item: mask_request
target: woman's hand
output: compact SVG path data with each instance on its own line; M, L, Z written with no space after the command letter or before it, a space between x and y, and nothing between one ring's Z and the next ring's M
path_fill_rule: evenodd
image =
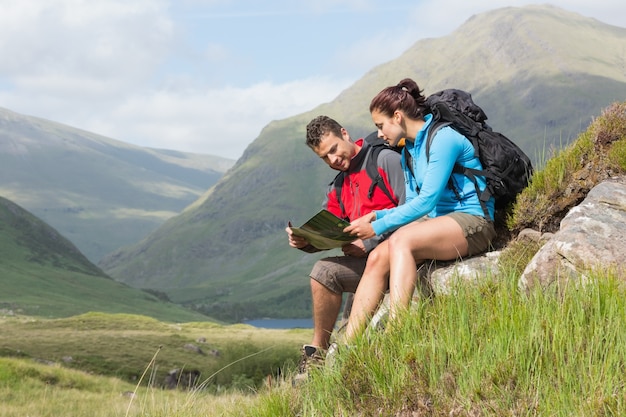
M355 220L351 222L350 226L346 227L343 231L355 235L361 239L368 239L374 237L376 235L372 227L371 222L375 220L376 217L374 212L372 212Z

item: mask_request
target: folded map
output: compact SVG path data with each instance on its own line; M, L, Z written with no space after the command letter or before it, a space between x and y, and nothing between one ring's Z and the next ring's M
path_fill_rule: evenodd
M290 227L294 235L306 238L311 245L321 250L336 248L341 247L357 239L356 236L343 232L344 228L350 225L349 222L338 217L326 210L321 210L304 224L300 227Z

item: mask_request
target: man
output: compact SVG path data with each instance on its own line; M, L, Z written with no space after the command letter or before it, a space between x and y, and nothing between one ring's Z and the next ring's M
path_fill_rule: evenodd
M387 147L380 149L383 144L375 146L365 139L353 141L347 131L339 123L327 116L318 116L307 125L306 144L331 168L340 172L328 189L323 206L332 213L349 221L356 219L372 211L395 207L404 202L405 190L405 182L399 152ZM364 240L357 240L342 247L343 255L325 258L316 262L310 275L310 281L313 305L314 334L310 345L304 345L302 358L299 371L302 377L306 376L307 369L310 363L321 363L324 359L324 353L328 349L330 337L340 312L343 292L354 293L365 267L368 254L385 236ZM308 252L319 251L304 238L293 235L291 229L286 227L290 246ZM380 176L380 181L372 187L373 180L366 170L368 166Z

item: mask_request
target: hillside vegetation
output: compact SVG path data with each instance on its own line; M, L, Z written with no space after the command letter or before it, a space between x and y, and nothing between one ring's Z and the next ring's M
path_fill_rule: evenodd
M0 252L2 256L0 263L0 309L6 312L33 315L44 317L65 317L91 311L143 314L167 321L185 321L208 320L206 316L183 308L159 297L159 293L153 294L144 292L113 280L93 264L68 240L55 230L27 211L10 201L0 197Z
M203 388L215 393L235 387L251 390L260 387L268 375L276 375L284 365L294 367L299 357L299 348L310 336L310 330L281 330L259 329L243 324L227 326L206 322L167 323L143 316L123 314L87 313L62 319L43 319L25 316L5 317L0 323L4 340L0 349L1 356L33 360L43 363L60 365L93 374L118 378L129 383L138 383L145 370L149 367L149 377L142 381L141 385L161 388L166 375L173 369L197 370L202 375L198 383L203 383Z
M335 175L304 144L305 126L315 115L326 114L342 122L355 138L374 130L368 111L369 100L381 89L407 76L414 78L427 94L450 87L467 90L488 115L490 124L520 145L539 167L552 151L568 144L607 106L626 97L626 74L623 70L626 30L550 6L529 6L520 8L506 8L474 16L449 35L441 38L420 40L397 59L374 68L334 100L309 112L268 124L236 164L207 195L135 245L117 251L97 264L110 275L134 287L155 289L165 292L172 300L228 321L236 321L243 317L310 317L308 274L315 259L340 252L305 255L288 247L284 231L287 221L300 225L320 208L324 189Z
M513 230L529 227L537 230L552 232L558 230L560 221L569 210L583 200L590 189L604 179L625 174L626 165L626 103L614 103L602 112L601 116L593 122L589 128L581 134L575 143L561 151L547 162L545 169L533 176L531 186L518 199L516 210L509 220L509 227Z
M243 325L223 326L208 323L192 322L177 325L135 315L91 313L64 319L45 319L21 316L0 316L0 404L0 415L7 417L37 416L42 417L94 417L162 415L167 416L182 416L189 412L220 416L255 400L254 393L262 391L268 376L276 376L282 367L294 367L299 355L298 347L310 338L310 331L296 330L265 330ZM184 389L163 390L162 385L166 375L173 369L196 370L200 373L198 384L203 388L195 392ZM199 350L189 349L190 345L196 346Z

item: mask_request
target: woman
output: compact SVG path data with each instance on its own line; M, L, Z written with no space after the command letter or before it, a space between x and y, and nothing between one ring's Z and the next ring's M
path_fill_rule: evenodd
M363 239L396 230L391 236L370 253L364 274L356 291L345 337L351 340L363 327L368 319L375 311L388 288L390 299L390 320L394 320L400 310L409 306L418 276L416 267L426 260L452 260L486 251L495 235L493 224L494 203L493 196L487 203L490 218L486 218L473 182L462 174L452 173L455 163L480 170L482 166L470 141L450 127L442 127L434 134L427 159L425 141L433 122L425 98L415 81L407 78L381 91L371 102L370 111L379 136L392 146L396 146L404 137L406 150L411 157L402 160L406 178L406 203L395 208L375 211L354 221L345 230ZM481 190L487 185L484 178L478 177Z

